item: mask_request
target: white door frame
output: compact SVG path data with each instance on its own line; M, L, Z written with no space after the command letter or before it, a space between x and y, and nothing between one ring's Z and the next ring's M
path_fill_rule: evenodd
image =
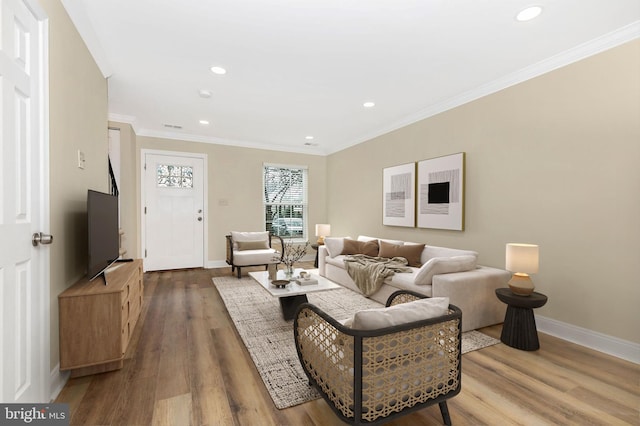
M141 149L140 154L140 171L139 175L140 189L140 227L141 231L140 236L141 240L140 249L140 258L145 259L146 239L146 219L144 209L146 197L145 179L145 160L147 154L156 155L177 156L197 158L203 160L203 195L204 217L203 230L204 234L203 243L203 256L202 263L204 268L207 268L208 258L208 222L210 213L208 206L208 171L207 154L199 153L172 151L149 149ZM146 266L143 260L143 270L146 271Z

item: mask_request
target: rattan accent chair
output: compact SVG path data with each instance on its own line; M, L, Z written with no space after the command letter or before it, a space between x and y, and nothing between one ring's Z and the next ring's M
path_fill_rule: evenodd
M314 305L307 303L299 307L294 322L294 337L299 359L311 385L315 387L340 419L350 424L363 425L381 424L395 418L437 403L445 424L451 424L446 400L461 392L461 310L453 305L449 305L448 313L442 316L376 330L356 330L345 326ZM392 294L387 301L387 306L413 301L426 296L407 291L399 291Z
M268 264L279 264L282 260L284 244L283 239L279 236L273 235L267 232L237 232L233 231L226 236L226 261L232 268L232 274L237 268L237 277L241 279L241 268L252 266L264 266L268 268Z

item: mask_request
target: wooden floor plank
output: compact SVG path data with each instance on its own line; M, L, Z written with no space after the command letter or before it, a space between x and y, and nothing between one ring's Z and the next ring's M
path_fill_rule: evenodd
M224 328L212 330L216 346L216 351L218 355L222 374L230 405L234 415L240 425L250 425L254 424L265 425L276 425L276 412L263 384L256 371L249 356L234 330Z
M337 426L344 425L322 399L316 400L283 410L276 409L211 280L218 276L231 276L230 268L150 272L145 274L145 298L142 313L121 370L70 380L55 401L70 403L71 424L102 425L156 424L161 425L284 425ZM501 344L463 355L462 392L448 402L452 422L457 425L471 425L640 424L640 366L540 333L541 349L534 352L520 351ZM432 406L390 422L389 426L443 424L438 407ZM500 338L501 326L497 325L480 330L496 338ZM310 263L299 265L310 269ZM252 269L244 268L243 276Z
M194 424L190 421L192 408L191 407L191 394L189 393L165 399L158 400L155 405L152 421L147 423L139 423L142 424L151 424L155 426L171 426L182 425L186 426Z
M234 417L227 395L227 392L224 386L218 386L214 387L197 387L192 390L192 411L193 424L205 426L205 425L214 426L231 426L235 424Z
M162 345L159 364L156 396L158 400L166 399L176 396L190 393L189 354L189 348L187 338L186 285L181 279L184 275L174 272L172 282L163 282L158 284L167 287L162 291L171 291L172 295L164 305L164 314L165 318Z
M126 382L125 387L122 392L122 398L114 416L113 424L121 425L147 425L152 423L156 401L155 395L156 393L156 385L157 381L155 377L148 377Z

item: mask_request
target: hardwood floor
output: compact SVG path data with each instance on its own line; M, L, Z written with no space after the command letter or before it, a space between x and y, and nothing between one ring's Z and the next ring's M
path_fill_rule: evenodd
M211 281L212 277L231 274L230 268L154 272L145 274L145 304L122 370L69 380L55 402L70 403L71 425L338 425L342 424L322 399L283 410L276 409L227 313L223 303ZM462 392L448 402L453 425L586 425L640 424L640 366L540 333L541 350L534 352L519 351L501 344L463 355ZM394 421L389 425L432 425L443 424L437 404ZM499 339L501 325L480 330Z

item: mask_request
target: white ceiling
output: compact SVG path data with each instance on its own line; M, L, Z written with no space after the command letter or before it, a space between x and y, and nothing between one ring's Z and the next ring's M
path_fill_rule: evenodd
M61 0L108 81L110 119L130 122L139 135L153 136L317 154L329 154L625 42L640 37L640 0L541 0L542 14L531 22L517 22L514 15L532 2L528 0L87 0ZM215 75L208 69L215 65L226 68L226 75ZM201 88L212 91L209 99L198 96ZM375 108L363 108L365 100L376 102ZM210 121L208 126L198 124L202 119ZM181 130L166 125L181 125Z

